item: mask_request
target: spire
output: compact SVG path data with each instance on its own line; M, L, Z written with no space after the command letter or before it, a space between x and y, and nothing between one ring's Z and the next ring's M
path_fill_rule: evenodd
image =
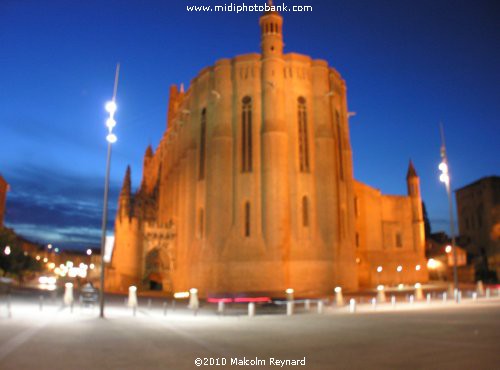
M120 196L130 196L131 192L131 172L130 165L128 165L127 168L124 179L121 191Z
M153 155L153 150L151 146L152 145L148 145L148 146L145 153L145 157L147 158L151 158Z
M277 11L278 7L273 4L272 0L269 0L266 6L267 9L260 18L259 23L261 30L261 48L263 57L281 56L283 52L283 46L284 46L282 34L283 17Z
M418 177L417 173L414 167L412 160L410 158L408 169L406 178L408 179Z

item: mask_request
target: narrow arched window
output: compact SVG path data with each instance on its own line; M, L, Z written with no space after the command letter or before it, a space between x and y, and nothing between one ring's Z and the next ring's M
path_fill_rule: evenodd
M304 196L302 199L302 222L304 227L308 227L309 225L309 204L308 197Z
M252 101L249 96L245 96L242 100L242 173L252 172L252 165L253 167L252 158Z
M206 147L206 111L205 107L202 111L201 116L200 137L200 141L199 164L199 180L203 180L205 176L205 169Z
M310 172L309 159L308 136L307 123L307 117L306 100L302 97L298 97L298 135L299 157L299 162L300 172Z
M201 240L204 236L204 210L202 207L199 211L199 237Z
M340 179L344 181L344 173L343 152L343 142L341 128L340 115L337 109L336 114L336 122L337 130L338 146L337 144L338 152L339 169Z
M246 201L244 210L245 216L245 221L244 225L245 231L245 237L249 237L250 235L251 228L249 227L251 226L250 221L250 215L251 217L250 211L251 213L250 207L250 203Z

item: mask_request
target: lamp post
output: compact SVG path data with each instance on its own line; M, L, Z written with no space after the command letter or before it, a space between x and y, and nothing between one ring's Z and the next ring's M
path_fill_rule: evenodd
M455 295L455 299L458 303L458 284L457 263L457 258L455 242L454 230L453 207L452 199L451 194L451 186L450 175L445 143L443 127L441 123L440 127L442 143L441 148L441 162L438 167L441 172L439 179L445 184L449 205L450 226L451 240L451 247L453 254L453 267L454 287L454 291L457 292Z
M114 119L114 115L117 109L116 100L120 64L118 63L116 68L113 95L112 100L106 103L105 109L110 114L105 124L108 128L108 134L106 138L108 144L107 153L106 170L103 209L102 224L101 249L101 254L100 289L99 293L100 313L100 317L104 319L104 289L105 267L105 263L104 259L105 251L106 231L108 211L108 201L109 183L110 165L112 144L117 141L116 135L112 132L114 127L116 126L116 122Z

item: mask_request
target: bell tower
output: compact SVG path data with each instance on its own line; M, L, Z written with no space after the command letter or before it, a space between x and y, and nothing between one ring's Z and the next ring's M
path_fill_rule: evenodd
M272 0L269 0L267 6L271 9L265 12L260 18L259 24L261 29L261 49L263 58L270 57L281 57L283 53L283 48L284 46L282 33L283 19L281 15L275 10Z

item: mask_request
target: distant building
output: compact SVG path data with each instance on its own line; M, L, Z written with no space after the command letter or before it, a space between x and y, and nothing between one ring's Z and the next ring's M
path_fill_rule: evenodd
M5 210L6 206L6 201L7 191L9 190L9 186L5 179L0 175L0 227L3 227L4 223Z
M126 291L129 285L161 289L170 293L197 287L201 296L232 294L263 294L283 297L287 288L293 288L297 296L316 296L331 293L336 286L349 290L386 284L425 282L428 278L424 249L424 226L419 179L411 162L407 174L407 196L386 196L378 190L354 180L349 131L346 84L338 72L325 61L294 53L283 53L283 18L272 10L260 18L261 52L219 60L212 66L203 69L192 81L188 90L171 87L166 130L156 151L148 146L144 159L143 178L139 191L132 192L129 167L126 172L115 223L115 247L106 280L110 290Z
M492 279L500 277L500 177L496 176L492 176L483 178L473 183L456 190L456 196L459 230L462 241L468 253L472 255L475 260L476 269L479 275L478 277L484 279Z

